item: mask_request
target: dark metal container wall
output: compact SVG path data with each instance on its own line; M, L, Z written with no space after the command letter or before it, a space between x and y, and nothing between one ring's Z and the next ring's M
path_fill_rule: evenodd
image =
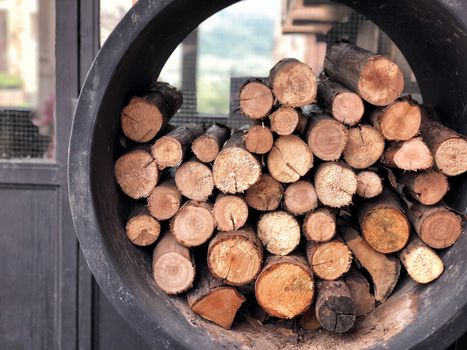
M197 349L254 347L262 345L269 348L282 347L289 343L279 335L265 335L254 328L225 331L194 317L187 309L182 298L169 298L159 291L152 280L149 253L133 246L125 237L123 221L126 209L126 201L114 181L113 165L118 153L119 118L121 109L131 96L141 93L159 73L171 53L184 38L205 19L223 8L236 2L232 0L140 0L119 25L102 48L89 73L80 97L73 126L69 152L69 178L70 202L75 226L84 255L100 286L117 309L152 346L159 348L190 348ZM467 132L467 2L460 0L395 0L387 1L365 0L348 0L343 2L366 16L382 28L398 45L414 71L425 102L443 115L443 122L463 134ZM409 348L446 348L467 329L467 239L464 234L459 243L442 255L447 269L439 280L428 286L417 286L407 279L403 281L391 298L350 335L332 338L306 338L295 348L319 346L335 347L404 349ZM467 204L466 175L452 180L452 194L449 199L451 205L464 212Z

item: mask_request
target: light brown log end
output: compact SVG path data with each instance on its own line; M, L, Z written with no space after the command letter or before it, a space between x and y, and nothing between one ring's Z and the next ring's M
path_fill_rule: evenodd
M303 129L300 124L303 124L303 117L300 112L293 108L287 107L280 107L274 112L269 116L270 121L271 131L272 131L279 135L289 135L293 133L298 129Z
M239 98L240 108L240 112L245 116L252 119L262 119L267 116L270 112L273 106L274 102L274 97L269 87L262 83L258 81L251 81L246 84L241 88Z
M384 139L380 133L373 127L366 125L363 125L354 127L349 130L349 139L343 154L344 159L352 168L361 169L367 168L378 161L384 151L385 144Z
M263 245L270 253L277 255L286 255L292 252L298 245L300 241L300 227L295 217L284 211L276 211L274 212L270 212L262 215L258 223L257 234Z
M421 138L414 138L404 142L390 145L384 153L381 162L387 166L404 170L413 171L424 170L432 167L433 163L433 158L429 149Z
M211 169L206 165L196 160L190 160L185 162L176 170L175 177L175 182L182 195L192 200L201 201L206 201L211 194L214 188L214 183Z
M262 211L271 211L277 209L280 205L284 190L280 182L276 180L268 174L262 174L258 182L252 185L246 192L245 199L249 206L257 210Z
M306 250L308 261L314 274L322 280L335 280L339 278L349 270L352 262L352 253L345 243L337 240L323 243L318 243L310 241L307 242Z
M255 125L250 128L246 134L244 139L246 148L249 152L257 154L264 154L268 153L271 149L274 141L272 132L268 127L261 125Z
M367 198L372 198L378 196L382 192L383 188L382 181L378 174L372 171L362 171L357 174L357 193L360 197Z
M360 121L363 116L364 112L364 105L362 99L356 94L350 91L346 91L338 94L334 97L332 104L332 116L337 120L347 125L351 126L356 125Z
M433 205L439 202L445 196L449 189L449 184L446 176L440 172L431 170L433 171L410 173L405 173L398 176L398 181L403 184L410 196L425 205Z
M174 167L180 164L184 157L184 153L183 146L176 138L166 135L156 141L154 145L151 146L151 152L159 168L162 169L169 167Z
M152 244L156 241L159 236L161 227L160 223L154 218L147 213L139 213L139 214L132 216L128 221L125 228L126 234L132 243L138 246L147 246Z
M443 173L449 176L456 176L461 174L467 171L467 140L460 138L452 138L441 143L437 149L435 155L434 154L436 165Z
M220 150L219 146L215 140L205 135L202 135L193 141L192 150L195 155L201 162L205 163L209 163L214 161Z
M148 198L148 209L151 215L158 220L167 220L171 218L176 214L179 209L181 205L182 199L180 192L173 181L165 181L155 187L152 191Z
M246 222L248 218L249 213L247 204L245 200L242 196L236 195L220 195L216 200L213 209L213 213L217 228L221 231L233 231L237 230L243 226Z
M354 172L347 166L342 163L331 162L327 162L320 165L315 174L314 182L318 198L322 204L330 207L337 208L348 205L352 202L352 198L357 189L357 178Z
M142 143L149 141L157 135L163 125L164 117L158 107L145 98L139 97L133 97L130 101L128 105L123 108L121 116L121 124L123 133L131 140Z
M323 242L328 241L332 239L336 233L336 219L335 214L327 208L320 208L320 209L309 212L306 216L303 223L303 232L307 240L319 242Z
M314 155L323 160L330 161L338 160L341 156L347 144L349 138L348 131L343 124L330 118L328 119L320 120L315 123L311 123L307 135L307 142Z
M318 204L318 200L315 188L310 182L302 180L296 182L289 185L285 191L284 196L284 206L288 212L294 215L302 215L316 208Z

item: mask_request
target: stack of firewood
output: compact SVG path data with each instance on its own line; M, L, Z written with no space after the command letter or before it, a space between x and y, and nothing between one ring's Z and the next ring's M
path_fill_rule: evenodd
M271 319L291 319L300 315L301 325L306 329L322 328L341 333L352 328L357 317L371 312L388 298L398 281L402 264L410 277L418 283L429 283L439 277L445 268L435 249L445 249L457 241L462 232L463 218L441 202L449 187L448 178L467 171L467 140L462 136L430 118L427 110L409 97L400 97L404 84L401 70L391 60L346 43L336 43L329 48L324 63L324 72L318 80L311 68L295 59L283 59L272 68L268 80L250 79L239 90L239 109L251 123L249 128L236 131L215 123L206 129L194 123L172 128L168 122L182 104L182 95L166 83L155 83L143 97L133 97L121 113L121 125L125 137L138 145L117 159L114 176L122 191L135 201L126 225L126 235L137 246L155 245L152 268L155 282L167 294L186 293L188 304L195 313L225 328L230 328L239 308L248 299Z

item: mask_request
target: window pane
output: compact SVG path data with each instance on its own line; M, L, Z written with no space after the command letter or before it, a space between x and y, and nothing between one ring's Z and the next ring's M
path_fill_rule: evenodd
M55 155L54 138L55 108L55 0L0 0L0 159L25 158L53 159Z

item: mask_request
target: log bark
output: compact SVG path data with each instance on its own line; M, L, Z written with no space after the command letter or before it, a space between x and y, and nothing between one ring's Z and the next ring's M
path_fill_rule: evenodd
M410 225L402 207L399 199L392 191L385 189L381 195L361 204L358 208L358 218L361 230L366 241L377 251L381 253L387 254L399 251L407 244L410 234Z
M180 92L175 88L165 83L156 83L151 87L149 92L144 97L133 97L130 101L128 105L123 108L121 115L121 124L124 135L133 141L143 143L152 140L168 122L181 106L183 98Z
M218 189L224 193L242 193L259 180L261 173L261 166L258 158L246 150L243 140L243 132L238 132L233 134L229 140L225 143L223 148L214 162L213 171L214 184Z
M376 172L370 171L362 171L357 174L357 193L360 197L365 198L372 198L378 196L383 191L383 187L382 180Z
M289 58L279 61L271 70L269 76L269 83L276 98L283 106L295 108L296 107L301 107L311 103L315 100L317 91L317 80L311 68L305 64L293 58Z
M174 179L168 179L156 186L152 191L148 198L148 209L151 215L158 220L167 220L171 218L176 214L180 207L182 202L182 198L181 194L176 185Z
M257 229L257 234L263 245L270 253L277 255L287 255L293 251L298 245L300 241L300 227L295 217L284 211L277 211L264 214L259 218Z
M221 231L234 231L240 229L247 221L249 214L247 202L243 196L239 195L227 195L219 194L215 202L213 209L213 214L217 229Z
M351 128L349 131L349 138L346 147L343 152L343 156L345 160L352 168L359 169L364 169L371 166L379 160L384 151L385 144L384 139L380 133L374 128L368 125L362 125Z
M326 78L320 80L318 84L318 102L322 108L338 121L347 125L352 126L358 124L364 113L364 105L362 99L358 95L332 79Z
M388 146L383 155L381 161L382 164L388 167L411 171L425 170L433 166L433 158L431 152L420 137L397 143L393 143Z
M245 135L244 140L246 148L249 152L262 155L267 153L271 150L274 141L272 132L269 128L261 124L259 125L255 125L250 128Z
M336 232L336 216L334 212L327 208L323 207L316 210L310 211L305 217L303 224L303 233L307 240L311 241L320 242L325 242L331 240L335 236Z
M421 122L421 110L417 102L408 97L404 97L397 100L385 107L378 107L372 112L369 118L372 124L383 136L386 140L395 141L405 141L414 137L419 133Z
M421 135L429 148L434 158L434 162L439 170L448 176L454 176L459 175L467 171L467 139L463 136L439 123L432 120L423 114L422 118L421 131Z
M313 154L319 158L326 161L334 161L340 158L347 144L349 137L348 129L342 124L325 113L321 113L319 114L312 114L310 120L306 134L306 140Z
M274 103L274 97L270 88L258 80L252 80L243 85L240 89L239 99L240 111L243 115L251 119L258 120L265 118L272 110Z
M226 329L230 329L234 320L238 310L246 299L243 295L239 293L235 287L225 285L221 280L216 279L211 275L206 267L202 266L199 272L199 278L195 287L187 293L187 302L192 311L204 318Z
M365 268L368 272L373 280L375 300L379 302L384 302L390 295L397 283L400 273L400 260L392 256L380 253L373 249L363 238L360 234L349 225L341 221L338 221L339 231L341 236L352 251L355 257L364 269Z
M290 319L306 311L310 306L312 302L314 294L314 283L312 274L303 256L293 255L287 256L270 256L266 262L265 266L258 277L255 284L255 294L258 304L271 316L286 319Z
M377 106L385 106L391 103L399 97L404 87L404 80L402 72L395 63L384 57L372 53L349 43L339 42L328 47L324 62L324 70L328 76L360 95L366 101Z
M402 251L398 253L400 259L410 277L417 283L426 284L435 280L444 272L444 266L443 262L436 252L429 247L416 236L413 236L408 244Z
M181 245L177 242L169 231L166 231L161 237L154 250L152 266L154 279L157 285L167 294L177 294L182 293L188 290L192 287L196 272L194 260L189 249Z
M313 165L313 155L307 144L301 140L298 136L294 135L280 136L274 143L274 145L267 158L267 165L269 172L273 178L282 183L289 183L296 182L310 170Z
M130 214L125 228L126 234L130 241L134 244L138 246L147 246L152 244L156 241L159 236L161 227L159 222L154 218L150 214L146 207L141 205L142 206L135 206Z
M449 189L449 184L447 178L443 173L431 169L430 171L413 173L402 173L397 175L397 180L400 184L404 185L405 193L407 193L422 204L427 205L433 205L439 202L446 194Z
M426 206L421 204L414 204L409 209L407 213L412 225L420 238L423 242L432 248L439 249L443 249L453 245L459 238L462 232L462 220L460 216L451 211L443 205Z
M302 115L299 111L293 108L287 107L280 107L269 116L270 122L270 126L272 131L279 135L290 135L294 133L301 134L305 132L308 121L306 117Z
M345 282L349 290L351 295L354 302L356 314L357 317L367 315L375 310L375 298L370 291L370 285L368 281L364 275L359 272L356 268L352 267L349 271L344 277Z
M336 280L346 273L350 269L352 261L352 253L345 243L340 240L334 240L322 243L311 241L307 241L306 248L306 253L308 261L314 274L322 280Z
M352 202L352 198L357 189L357 178L352 169L343 163L331 162L321 163L315 174L314 181L318 199L325 205L330 207L337 208L348 205Z
M273 177L268 174L262 174L258 182L252 185L246 192L245 199L249 206L257 210L262 211L271 211L276 209L279 207L284 191L283 187L280 182L276 181Z
M210 241L208 249L207 258L208 267L214 277L218 278L229 284L238 286L247 284L255 280L261 270L263 258L263 249L260 242L252 228L247 226L236 231L220 232Z
M317 294L315 307L316 317L318 321L324 329L338 333L343 333L348 331L354 326L356 318L356 313L355 306L348 288L343 280L341 279L334 281L318 281L316 285L316 290Z
M114 166L114 172L116 181L124 193L131 198L136 199L147 197L158 182L159 172L156 164L150 153L140 149L136 149L127 153L118 158Z
M187 201L172 219L171 224L171 232L179 243L187 247L193 247L201 245L207 241L212 236L215 227L214 220L212 213L212 206L208 203L193 201Z
M310 181L301 180L296 182L289 185L285 191L284 196L284 206L287 211L292 214L297 216L302 215L314 209L318 206L318 200L315 188Z
M215 123L210 126L204 134L196 138L193 142L191 148L193 152L197 159L204 163L209 163L213 162L222 148L224 144L228 139L230 137L231 131L228 127Z
M206 165L193 158L185 162L179 167L178 167L175 173L175 182L182 195L192 200L201 201L206 201L213 191L214 187L213 175L211 169Z

